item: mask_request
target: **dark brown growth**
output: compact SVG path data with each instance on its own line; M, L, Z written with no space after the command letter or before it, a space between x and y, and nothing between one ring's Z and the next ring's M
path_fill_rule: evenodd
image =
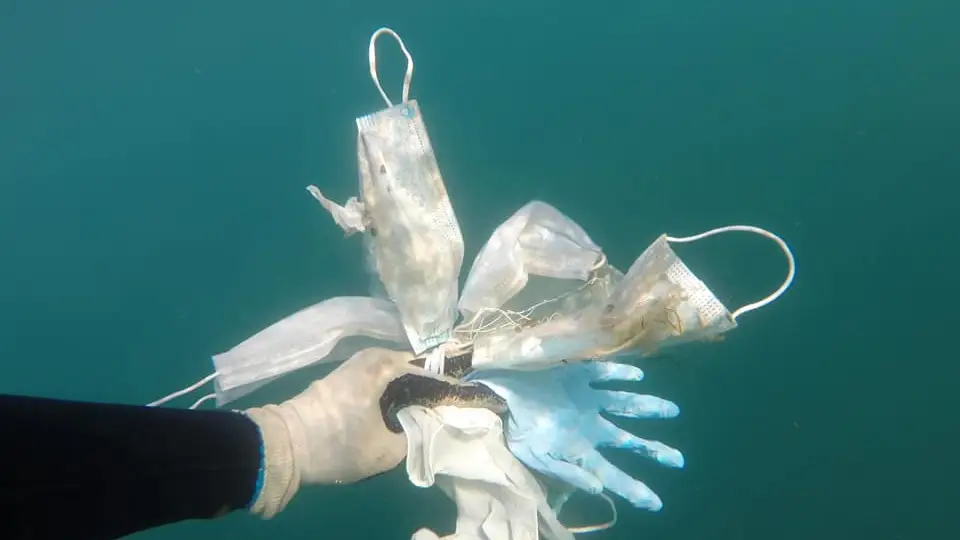
M491 390L482 385L468 384L456 384L415 374L409 373L401 376L389 383L380 398L381 413L386 427L394 433L400 433L403 429L396 417L396 412L410 405L420 405L426 407L435 407L441 405L452 405L464 407L486 408L497 414L502 414L508 411L506 402Z

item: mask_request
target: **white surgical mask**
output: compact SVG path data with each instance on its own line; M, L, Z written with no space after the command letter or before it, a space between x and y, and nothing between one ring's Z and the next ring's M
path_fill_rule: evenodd
M414 352L418 354L448 340L455 321L459 274L464 250L462 235L447 194L417 101L408 99L414 61L399 36L389 28L381 28L370 37L369 54L371 75L388 108L357 119L357 156L360 184L360 199L352 198L342 207L328 199L314 186L307 188L347 233L363 232L371 272L378 276L386 293L398 306L405 331ZM383 33L396 38L408 61L401 102L395 106L383 90L377 76L375 41Z
M386 300L364 297L335 297L305 308L269 326L228 350L213 356L214 372L196 383L149 404L156 406L192 391L209 382L214 381L215 392L203 397L190 407L194 408L208 399L216 398L217 405L221 406L242 397L285 374L312 365L323 363L341 363L363 348L376 346L396 350L409 350L395 305Z

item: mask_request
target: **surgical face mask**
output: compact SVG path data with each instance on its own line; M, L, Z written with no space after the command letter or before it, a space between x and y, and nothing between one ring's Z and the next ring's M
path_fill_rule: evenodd
M459 304L459 309L467 321L462 327L478 328L487 324L507 302L523 305L525 300L516 296L528 286L531 276L549 278L537 284L538 293L548 295L542 290L553 279L556 287L569 287L569 281L585 282L605 261L602 251L579 225L547 203L533 201L524 206L496 228L477 256L469 272Z
M194 408L209 399L215 398L219 407L246 395L289 372L319 363L341 363L363 348L380 347L396 350L409 350L396 307L387 300L364 297L336 297L308 307L267 327L229 350L213 357L214 373L192 385L149 404L156 406L193 391L210 381L214 382L215 392L196 401L190 408Z
M696 340L710 340L736 327L738 316L773 302L791 285L795 272L794 258L785 242L770 232L752 226L728 226L689 237L674 237L663 235L647 248L621 278L615 268L606 274L606 278L618 281L600 294L591 293L593 283L589 281L573 294L589 300L572 311L560 309L547 316L478 335L474 341L473 364L475 369L487 368L538 369L567 360L592 359L607 359L622 355L649 355L674 344ZM787 277L776 291L760 301L729 311L702 281L697 278L670 247L670 243L686 243L729 231L743 231L762 235L776 242L786 255L788 263ZM555 304L563 306L562 298Z
M555 318L564 313L574 313L608 295L610 287L621 274L611 271L601 250L578 224L547 203L532 200L495 229L479 253L468 274L459 305L463 320L455 329L451 350L471 349L475 341L486 335L514 332L521 328L536 326L537 321Z
M307 188L333 216L336 222L348 232L364 231L370 270L378 277L386 294L398 306L405 331L414 352L419 353L448 340L455 321L459 274L463 257L463 242L459 226L450 203L417 102L408 98L413 69L413 60L399 36L391 30L381 27L371 38L369 49L371 75L388 108L357 119L357 156L360 185L360 200L351 199L342 207L325 198L315 186ZM385 32L396 39L408 60L401 103L394 106L383 90L377 77L375 40Z

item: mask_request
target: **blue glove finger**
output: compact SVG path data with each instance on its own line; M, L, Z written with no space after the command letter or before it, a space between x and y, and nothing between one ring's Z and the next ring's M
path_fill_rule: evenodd
M579 369L573 369L567 370L564 374L565 379L570 380L577 380L578 383L589 382L634 381L641 381L644 377L643 371L639 368L631 365L608 362L585 361L578 364Z
M532 451L528 444L515 444L511 441L507 441L511 451L522 463L544 475L556 478L590 494L596 494L603 491L604 485L597 477L580 467L556 458L550 454L542 454Z
M608 462L597 450L590 450L584 461L584 467L595 475L609 491L623 498L635 507L652 511L659 511L663 505L661 499L648 487L643 483L634 479Z
M546 461L547 465L546 470L538 471L544 474L553 477L569 484L591 495L601 493L604 488L604 483L594 475L580 466L556 459L550 459Z
M672 418L679 415L679 407L674 403L655 396L643 395L620 391L600 391L595 393L595 399L600 409L615 415L632 418Z
M600 415L601 411L626 417L665 418L676 416L680 410L675 404L657 397L597 389L591 386L593 382L634 381L644 378L642 370L630 365L605 362L585 361L560 366L542 371L524 372L501 370L475 371L469 378L487 386L507 401L510 411L505 432L508 447L522 463L546 477L588 493L597 493L605 489L626 499L636 507L656 511L662 507L662 501L644 484L634 479L605 460L595 449L601 447L622 448L653 459L666 466L683 467L683 455L678 451L659 442L642 439L622 430Z
M598 431L593 438L598 446L624 449L655 460L662 465L674 468L682 468L685 463L683 455L680 451L658 441L653 441L641 438L621 429L606 419L600 419Z

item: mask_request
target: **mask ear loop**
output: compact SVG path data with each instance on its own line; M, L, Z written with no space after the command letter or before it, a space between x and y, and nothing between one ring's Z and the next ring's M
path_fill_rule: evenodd
M795 275L795 259L788 245L777 235L758 227L743 225L734 225L717 228L690 237L677 237L665 236L667 241L673 243L688 243L726 232L738 231L755 233L774 241L783 250L788 262L788 273L781 286L775 291L763 299L743 306L732 312L731 317L735 320L742 314L761 308L773 302L786 291L793 282Z
M395 38L407 60L407 67L403 83L402 92L402 102L407 102L408 100L414 67L414 63L411 55L399 35L391 29L386 27L381 27L371 35L368 54L369 56L370 74L378 90L386 103L388 107L393 107L393 104L383 89L379 80L376 63L376 52L375 43L378 37L383 34L388 34Z
M187 408L191 409L195 409L205 402L216 398L216 393L211 393L202 397L196 401Z
M154 407L168 402L176 398L190 393L211 381L219 374L215 372L185 388L172 393L159 399L147 404L148 407ZM209 394L196 402L190 407L192 409L216 394Z
M596 494L607 502L612 512L612 518L606 522L598 524L574 527L563 526L569 531L574 534L596 532L611 528L618 522L618 515L615 503L603 492Z

